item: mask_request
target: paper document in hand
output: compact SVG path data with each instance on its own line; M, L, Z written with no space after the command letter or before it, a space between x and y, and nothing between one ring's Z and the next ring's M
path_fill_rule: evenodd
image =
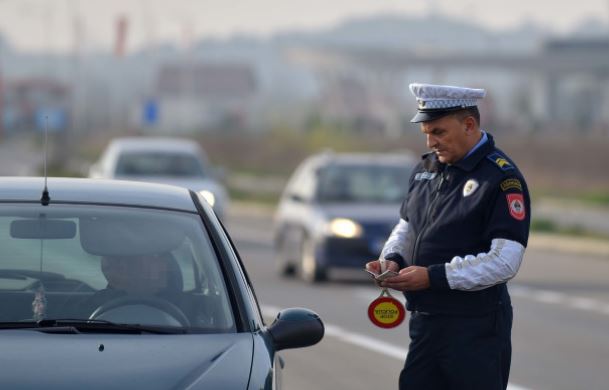
M369 273L371 275L378 281L382 281L388 278L393 277L399 275L398 273L390 270L387 270L380 274L370 271L366 269L365 271Z

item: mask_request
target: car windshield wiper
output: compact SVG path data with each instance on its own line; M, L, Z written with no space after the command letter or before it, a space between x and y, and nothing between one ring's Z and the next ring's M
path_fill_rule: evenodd
M110 321L97 319L67 319L46 319L35 321L0 322L0 329L23 329L44 330L60 328L73 328L80 332L124 333L134 333L139 334L143 333L164 334L180 334L187 333L187 329L172 327L135 324L127 324L115 323Z

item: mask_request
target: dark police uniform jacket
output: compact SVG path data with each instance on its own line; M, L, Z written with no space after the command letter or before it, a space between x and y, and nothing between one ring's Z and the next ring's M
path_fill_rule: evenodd
M515 241L526 247L530 222L530 199L524 178L514 163L500 150L496 148L492 136L487 133L489 139L470 155L453 165L441 164L434 153L427 153L414 170L409 182L409 192L401 207L401 217L408 222L405 257L402 266L415 265L429 267L430 289L405 293L408 310L429 313L472 315L488 313L502 304L510 304L505 282L479 291L450 290L446 275L445 265L455 256L475 255L489 251L492 239L505 239Z

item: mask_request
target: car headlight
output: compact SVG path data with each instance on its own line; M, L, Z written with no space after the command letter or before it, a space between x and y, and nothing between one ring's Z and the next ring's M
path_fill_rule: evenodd
M203 190L198 193L213 207L214 206L216 199L215 200L215 196L212 192L205 190Z
M361 236L363 232L362 226L358 223L350 219L344 218L336 218L331 220L328 226L329 233L335 236L345 238L356 238Z

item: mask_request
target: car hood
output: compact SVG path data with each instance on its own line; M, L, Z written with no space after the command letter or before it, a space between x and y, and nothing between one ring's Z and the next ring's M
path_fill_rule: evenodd
M49 334L31 330L2 330L0 334L0 345L4 346L0 362L3 371L0 380L0 388L23 389L27 388L98 389L140 388L145 389L246 389L249 380L253 349L253 336L249 333L205 335L131 335L85 334Z
M321 212L327 219L338 218L348 218L363 223L367 222L370 223L397 223L399 219L400 204L385 204L371 203L349 204L342 203L338 204L325 204L321 206Z
M164 176L135 176L117 175L114 179L149 182L172 185L187 188L196 191L207 190L216 193L220 190L220 186L215 180L203 178L189 177L179 178Z

